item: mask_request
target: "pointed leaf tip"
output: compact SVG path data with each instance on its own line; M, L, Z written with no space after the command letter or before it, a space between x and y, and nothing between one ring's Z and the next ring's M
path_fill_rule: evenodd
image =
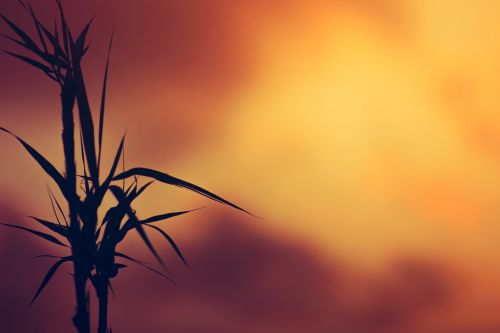
M168 242L174 250L175 251L177 255L186 266L189 267L188 263L182 253L180 249L175 242L172 237L171 238L168 234L158 227L153 225L146 224L146 226L147 226L154 229L160 233Z
M102 148L102 142L104 127L104 120L106 100L107 88L108 77L109 69L110 57L113 40L114 34L114 27L112 32L108 48L108 52L103 81L101 96L100 110L99 117L99 125L98 142L99 146L98 161L98 165L100 165Z
M61 246L67 247L67 245L63 243L59 240L53 236L39 231L24 227L16 225L3 223L0 223L0 225L25 231L29 233L33 234L48 241Z
M65 257L55 263L49 270L46 274L41 284L37 290L34 296L29 305L29 307L33 304L38 297L47 285L56 272L62 264L73 259L72 258L71 256L69 257Z
M59 172L46 158L30 145L25 141L13 133L6 129L0 126L0 131L6 132L16 138L28 152L32 157L42 168L56 183L65 197L73 199L66 189L66 183L64 178Z
M139 168L130 169L115 176L113 180L121 180L129 178L135 176L142 176L152 178L164 183L175 186L188 189L211 199L217 202L222 203L244 212L252 216L257 217L245 209L244 209L234 204L211 192L201 187L170 175L156 170L145 168Z

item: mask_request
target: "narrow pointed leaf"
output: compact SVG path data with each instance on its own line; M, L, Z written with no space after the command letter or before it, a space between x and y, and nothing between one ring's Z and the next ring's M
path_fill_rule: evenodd
M164 263L154 247L141 224L138 221L138 219L131 207L129 202L122 189L116 186L111 186L110 189L113 194L119 203L123 205L126 209L126 213L132 223L139 234L141 238L146 245L150 251L162 266L165 267ZM120 232L119 240L122 240L128 230L124 233Z
M126 171L125 170L125 160L126 162L125 153L125 148L123 152L122 167L122 172ZM122 187L123 191L125 189L126 181L124 178L122 181ZM138 177L134 176L134 181L137 186L138 183ZM137 187L138 186L134 187L137 188Z
M34 41L29 37L30 36L15 24L4 16L0 14L0 16L19 37L23 40L26 45L28 49L35 53L40 53L40 51L38 47Z
M50 194L52 198L55 202L58 208L58 209L64 220L67 227L69 225L65 214L59 202L52 191L49 186L47 186L49 193Z
M178 256L187 267L188 265L188 264L179 248L175 242L172 237L171 237L165 232L161 229L156 226L152 225L146 224L146 226L152 228L157 231L167 240Z
M53 210L54 215L57 221L58 225L61 225L61 223L55 208L54 202L51 195L50 194L49 190L48 192L50 201L52 210Z
M85 192L86 194L90 193L90 189L89 180L87 173L86 162L84 149L83 136L81 129L81 126L80 128L80 144L82 160L83 164L84 176L83 180L85 185Z
M14 53L7 51L3 51L6 53L24 62L41 70L48 75L50 75L53 71L47 66L35 60L28 57L24 56Z
M150 185L154 183L154 181L151 181L145 184L138 190L133 193L131 193L129 200L132 201L134 200L142 194Z
M99 183L99 176L98 172L96 152L94 132L94 126L93 122L84 80L80 66L77 62L74 69L77 103L84 145L84 149L87 159L88 170L93 182L96 187Z
M126 195L132 203L133 200L131 199L134 198L136 194L137 190L137 183L131 183L125 192L125 196Z
M144 220L139 221L141 224L152 223L168 219L181 215L192 212L198 210L196 209L193 210L183 211L178 212L174 212L153 216Z
M130 219L123 227L120 231L120 235L119 240L123 239L128 232L129 231L135 228L137 228L148 223L152 223L168 219L188 213L189 213L198 209L193 210L177 212L173 212L165 214L157 215L144 220L136 220Z
M3 51L6 53L20 60L38 68L43 70L42 66L48 68L50 68L49 67L42 64L38 61L30 58L6 51ZM39 52L41 53L37 54L39 56L45 61L50 64L54 64L58 62L57 60L58 59L53 56L49 54L44 52ZM25 44L15 39L5 35L1 34L2 36L19 45L24 48L28 48ZM52 72L52 70L46 71L44 69L44 72Z
M96 187L99 185L99 170L97 165L96 144L93 119L89 103L84 77L80 63L82 50L80 48L74 41L69 30L66 26L72 56L74 80L76 91L76 98L78 106L78 112L80 120L85 152L87 159L88 170L93 182ZM77 42L82 41L88 30L89 23L77 40ZM83 45L81 47L83 50Z
M59 11L61 22L63 38L63 45L65 49L65 51L69 58L70 54L69 36L70 34L69 29L66 22L65 17L64 10L62 4L60 0L56 0L56 1Z
M82 56L83 58L88 51L90 47L90 44L88 45L83 49L81 57Z
M64 257L52 255L36 255L38 256L34 256L33 259L44 258L62 259Z
M100 189L101 191L101 200L102 198L106 192L114 176L119 163L120 158L121 158L124 145L125 135L123 136L116 154L110 171L109 174L106 179L102 185Z
M81 58L83 56L82 51L83 53L86 37L87 35L90 27L93 21L93 17L86 25L79 36L78 37L75 43L75 48Z
M22 230L35 235L44 239L57 245L60 245L66 247L68 246L66 245L53 236L39 231L24 227L16 225L1 223L0 224L5 226Z
M162 267L166 268L166 267L163 261L160 256L157 252L154 246L151 242L145 231L141 224L137 225L135 229L136 229L143 241Z
M17 0L17 1L25 10L26 12L27 10L28 14L30 13L29 8L30 10L30 6L22 1L23 0Z
M28 50L34 53L40 57L47 62L51 63L56 59L52 55L47 52L45 42L40 34L40 38L45 51L40 50L36 44L23 30L18 27L11 21L4 17L5 16L0 15L16 34L21 38L23 42L17 41L15 39L8 37L11 40L17 43ZM39 24L35 24L38 33L40 33L39 29L40 22ZM34 20L37 19L33 16ZM29 14L29 9L27 9L27 10Z
M114 180L120 180L128 178L134 176L142 176L152 178L164 183L188 189L211 199L218 202L223 203L239 210L247 213L253 216L255 216L249 212L226 200L217 195L206 190L198 186L188 182L158 171L146 168L133 168L118 175L114 177Z
M44 37L43 36L41 27L43 27L43 26L38 19L35 14L35 13L30 5L24 5L25 8L32 18L34 24L36 28L39 39L46 54L48 50L46 42Z
M0 127L0 131L3 131L11 135L17 139L48 175L54 180L61 190L65 197L73 199L66 190L65 185L65 180L63 176L59 172L47 159L25 141L16 135L9 131L4 128Z
M41 284L35 294L31 302L30 301L30 306L31 306L44 289L47 285L56 272L62 264L71 260L72 260L72 257L65 257L55 263L49 270L45 276Z
M54 35L46 28L42 25L40 26L41 28L43 33L47 38L52 46L53 52L54 52L56 56L54 58L55 62L54 65L58 64L62 67L67 69L68 67L67 60L67 56L63 50L59 43L57 31L56 31Z
M134 200L131 198L135 198L136 192L137 194L138 182L138 177L134 177L133 181L132 182L129 186L125 192L125 194L129 199L130 203L131 202ZM121 188L124 189L124 186ZM124 157L123 160L125 159Z
M33 216L27 216L30 218L36 221L52 231L66 238L67 239L69 239L69 231L67 228L49 221L44 220Z
M99 148L98 161L98 165L100 165L102 149L102 142L104 126L104 119L106 99L108 76L109 67L111 50L113 41L113 33L112 33L108 48L108 52L103 81L101 96L100 110L99 117L99 127L98 140Z
M148 264L147 262L135 259L123 253L119 252L115 252L114 254L117 258L118 257L124 258L135 263L142 265L146 265Z
M151 271L152 272L157 274L170 281L175 284L171 279L164 274L151 267L144 262L142 261L137 260L125 254L119 252L115 252L115 256L118 257L120 257L126 259L143 267Z
M27 45L20 41L16 39L4 34L0 34L3 37L18 45L19 45L24 48L27 48Z
M67 57L60 44L59 41L58 33L57 28L57 23L55 26L54 30L54 34L50 32L47 28L40 24L40 28L52 46L54 53L59 57L59 61L61 61L61 64L66 68L68 67L66 62L67 58Z
M39 39L42 44L43 49L47 52L47 46L43 37L40 26L42 26L35 14L35 13L30 4L25 4L22 0L18 0L18 1L25 10L31 17L36 28Z

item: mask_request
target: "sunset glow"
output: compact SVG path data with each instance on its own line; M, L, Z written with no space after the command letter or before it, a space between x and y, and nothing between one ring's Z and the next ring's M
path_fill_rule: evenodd
M473 327L500 327L494 314L500 310L500 289L495 282L500 276L499 246L500 228L500 78L500 2L480 0L440 1L429 0L283 1L190 1L181 4L174 1L149 1L143 6L139 2L91 1L86 11L99 13L87 70L93 98L98 96L106 41L112 26L103 17L116 24L116 46L112 58L106 152L115 151L119 136L127 129L127 164L140 164L161 169L227 196L264 219L252 219L232 212L185 192L154 186L137 211L159 211L206 206L205 210L170 226L180 239L191 240L199 236L198 221L222 214L282 241L294 240L316 253L323 261L338 260L349 264L358 275L381 274L393 261L408 257L428 259L458 272L455 282L465 281L462 302L444 312L451 318L460 312ZM15 83L0 79L1 125L14 129L62 166L60 151L56 94L37 75L5 55L0 56L0 77L15 77ZM16 209L51 215L44 191L44 176L8 137L0 137L0 162L0 199ZM427 324L437 330L414 330L420 333L466 325L458 321L430 317ZM20 16L14 0L0 6L0 12ZM464 299L488 308L481 320ZM75 16L80 5L72 3L69 14ZM14 178L17 171L27 175L22 181ZM373 332L404 332L397 329ZM12 47L2 40L2 48ZM32 1L41 8L42 1Z

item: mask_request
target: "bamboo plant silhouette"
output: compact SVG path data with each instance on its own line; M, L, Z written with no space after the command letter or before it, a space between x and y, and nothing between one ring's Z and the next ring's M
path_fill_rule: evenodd
M95 288L99 304L98 333L112 332L108 327L107 313L108 305L108 291L111 286L110 280L117 276L118 272L127 266L116 261L125 260L142 266L168 279L165 274L117 250L117 246L132 230L136 230L151 253L164 268L164 264L146 232L146 228L159 233L173 249L183 263L187 263L175 241L163 230L154 224L192 211L173 212L142 219L138 218L132 204L154 181L187 189L216 201L248 213L243 209L201 187L159 171L140 167L117 173L118 166L123 157L125 135L121 140L110 169L102 180L100 175L104 174L101 162L110 53L113 36L110 40L101 93L97 139L96 141L93 115L90 108L81 62L89 48L85 40L93 20L90 20L76 39L68 25L61 0L56 0L59 19L51 30L41 23L30 5L19 1L31 18L36 32L35 39L6 17L0 16L16 37L3 36L29 52L31 56L5 51L13 57L41 71L59 85L62 120L62 139L66 172L61 173L52 163L23 139L3 127L0 130L13 136L56 184L68 206L68 219L56 196L49 190L49 195L56 222L29 216L34 221L49 230L45 232L12 224L2 225L23 230L54 244L69 248L71 253L63 257L43 256L58 258L57 262L49 269L32 299L33 304L62 264L73 263L73 278L76 297L76 312L73 318L73 324L79 333L90 333L90 324L88 282ZM77 174L75 144L75 114L77 109L83 174ZM103 199L110 192L117 204L108 208L103 218L99 218L98 210L103 204ZM138 177L145 177L153 180L140 186ZM125 180L131 180L131 184L125 189ZM82 184L82 189L77 188L77 184Z

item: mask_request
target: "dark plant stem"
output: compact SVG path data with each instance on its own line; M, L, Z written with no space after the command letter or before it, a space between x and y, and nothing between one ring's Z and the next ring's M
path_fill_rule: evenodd
M107 333L108 313L108 288L109 280L106 278L101 278L97 284L97 294L99 302L99 310L98 329L98 333Z
M73 111L76 99L74 82L73 84L73 78L67 77L66 81L62 87L61 92L62 116L62 124L63 128L62 133L62 138L65 160L66 182L69 192L76 197L76 173L75 150L74 127L74 118ZM70 201L73 198L66 198L71 207L72 205ZM76 216L76 212L72 215ZM71 226L77 226L72 224Z
M90 333L90 323L89 316L88 303L86 283L87 279L86 272L82 266L76 261L74 263L74 283L75 287L77 304L76 313L73 319L73 324L77 329L79 333Z
M78 237L80 229L77 209L76 178L75 146L74 133L74 120L73 111L76 97L74 84L72 78L68 76L62 88L61 94L62 114L62 122L63 126L62 137L65 160L66 180L66 185L73 198L67 198L69 206L70 224L70 229L73 236L72 249L72 253L74 260L74 283L76 295L76 312L73 318L73 323L79 333L90 333L90 317L88 309L88 302L86 286L87 277L86 266L80 258L84 258L81 252Z
M151 267L124 254L116 251L116 247L126 236L128 232L135 229L148 248L162 266L163 262L145 231L144 226L151 227L163 235L181 260L185 260L173 239L159 228L148 224L191 212L187 211L157 215L144 220L139 220L131 205L152 182L139 186L138 177L145 177L166 184L184 188L242 211L248 212L203 188L159 171L145 168L132 168L117 174L120 158L125 165L124 137L119 146L109 173L100 182L102 139L109 61L109 52L104 76L100 110L98 140L96 145L93 118L87 94L83 72L80 63L88 48L86 37L91 20L75 40L66 22L61 0L56 0L60 15L60 28L56 21L53 33L40 23L30 5L19 1L32 18L40 40L42 48L25 32L5 17L0 16L20 39L6 37L33 53L37 59L6 52L40 70L61 86L60 96L62 112L62 138L64 153L65 169L63 175L53 164L21 138L0 126L0 131L13 135L49 176L54 180L68 204L69 220L50 189L50 196L58 224L32 217L58 235L65 238L71 248L71 256L64 256L50 268L32 301L36 299L60 266L65 262L72 261L74 268L73 276L76 299L76 308L73 323L78 333L90 333L90 320L88 280L96 290L99 303L98 333L112 333L108 329L108 292L109 282L125 265L115 262L115 258L123 258L140 265L170 280L167 276ZM78 112L83 168L82 182L85 187L79 190L75 146L75 112ZM99 210L107 193L111 193L117 201L116 206L109 207L103 219L99 219ZM53 243L64 245L57 237L28 228L6 224L31 233ZM61 224L51 199L56 202L66 225ZM132 180L130 187L125 189L125 180ZM121 188L115 184L119 180L123 181Z

